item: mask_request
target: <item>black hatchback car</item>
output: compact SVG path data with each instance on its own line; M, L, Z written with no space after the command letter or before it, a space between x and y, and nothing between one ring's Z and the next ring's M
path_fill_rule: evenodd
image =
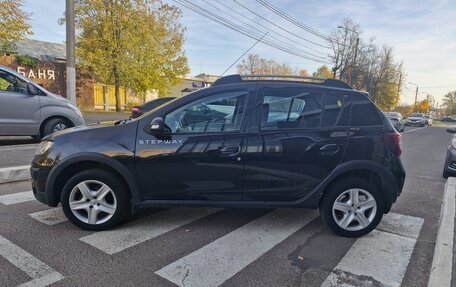
M336 80L286 76L251 76L231 75L219 79L211 86L170 102L136 119L115 124L110 122L74 128L50 135L41 142L31 166L33 192L38 200L50 206L56 206L61 202L64 213L75 225L88 230L104 230L119 224L131 211L138 208L180 206L258 207L273 208L290 207L319 209L324 222L337 234L353 237L364 235L374 229L401 193L405 177L401 161L400 136L385 117L371 101L366 93L354 90L346 83Z

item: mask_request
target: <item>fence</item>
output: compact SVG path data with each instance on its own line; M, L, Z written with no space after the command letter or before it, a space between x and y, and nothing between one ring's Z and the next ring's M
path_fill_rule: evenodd
M111 85L107 85L96 83L94 86L94 101L95 109L102 109L106 110L115 109L116 105L115 90L115 86ZM120 87L119 91L120 95L120 104L123 109L125 109L127 100L127 93L125 87Z

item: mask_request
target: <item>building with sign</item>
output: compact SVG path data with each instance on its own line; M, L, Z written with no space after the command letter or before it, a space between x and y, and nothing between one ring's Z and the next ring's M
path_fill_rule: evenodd
M27 39L15 42L14 51L5 52L0 55L0 64L13 69L42 86L50 92L66 97L66 65L65 67L66 52L65 45L63 44ZM76 67L77 74L76 84L77 88L76 97L77 104L81 109L86 111L115 109L115 91L114 86L98 83L88 71L80 67ZM219 77L206 74L201 74L193 78L185 77L180 84L171 88L166 96L182 96L199 89L209 86ZM125 109L132 105L142 104L145 101L150 101L158 96L156 91L147 92L144 98L136 95L124 88L121 88L121 106Z

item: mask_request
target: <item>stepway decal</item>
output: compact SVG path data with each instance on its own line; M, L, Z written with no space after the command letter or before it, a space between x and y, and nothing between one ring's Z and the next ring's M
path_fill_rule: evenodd
M183 142L183 140L139 140L139 143L140 145L145 144L160 144L164 143L165 144L182 144Z

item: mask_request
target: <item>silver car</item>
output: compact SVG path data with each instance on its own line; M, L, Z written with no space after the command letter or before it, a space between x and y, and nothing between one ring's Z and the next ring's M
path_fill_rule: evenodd
M71 127L85 124L82 114L78 107L63 97L53 94L15 71L6 67L0 65L0 136L30 136L39 139L51 133Z

